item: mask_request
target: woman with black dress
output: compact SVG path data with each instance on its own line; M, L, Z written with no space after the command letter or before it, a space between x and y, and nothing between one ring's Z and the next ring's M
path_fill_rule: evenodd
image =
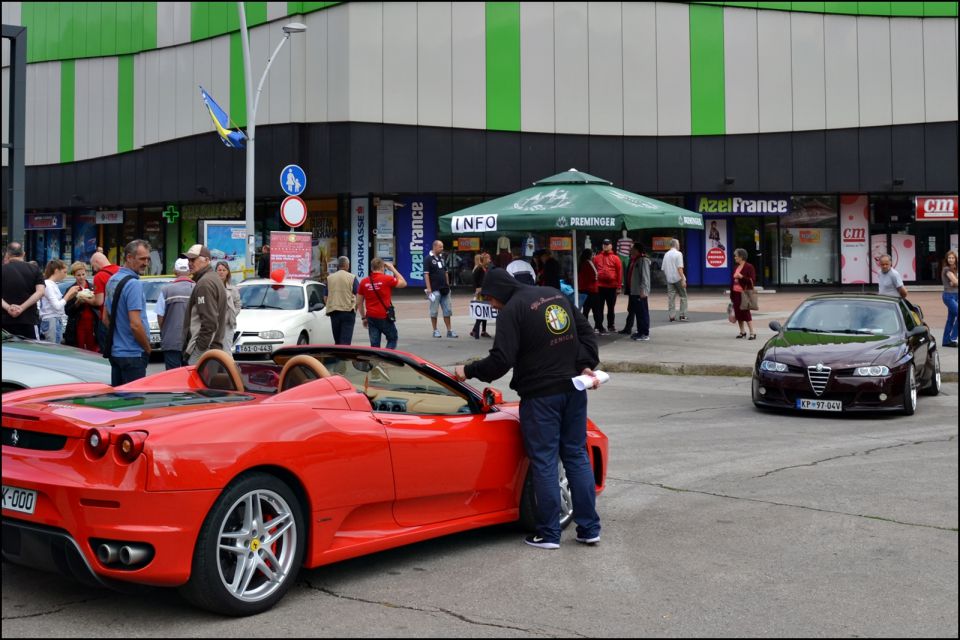
M491 259L489 254L485 252L477 253L475 260L475 267L473 271L473 282L475 289L475 300L482 301L481 292L484 276L489 266ZM492 337L487 331L487 321L478 319L469 335L478 340L481 336L488 338Z

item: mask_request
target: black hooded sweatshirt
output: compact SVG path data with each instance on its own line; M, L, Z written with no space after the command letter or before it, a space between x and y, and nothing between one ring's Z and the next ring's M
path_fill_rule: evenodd
M558 290L550 287L531 286L520 282L503 269L493 269L485 276L481 293L503 302L505 306L498 313L494 344L487 357L464 367L467 377L490 382L504 375L513 367L513 375L510 385L523 399L566 393L574 390L571 378L580 374L583 369L596 367L599 361L597 344L591 324Z

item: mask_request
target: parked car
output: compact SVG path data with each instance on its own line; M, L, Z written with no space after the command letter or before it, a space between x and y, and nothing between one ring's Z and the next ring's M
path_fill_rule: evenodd
M3 329L2 334L2 394L12 391L49 385L60 385L73 383L92 382L107 384L111 383L111 368L109 362L97 353L73 347L35 340L30 340L15 336Z
M800 304L783 326L774 320L769 327L778 333L758 351L753 374L752 397L755 406L822 412L876 411L897 411L910 416L916 411L918 393L937 395L941 387L940 359L935 339L918 308L899 298L872 294L822 294L812 296Z
M11 393L5 398L2 420L3 558L35 568L54 568L103 585L120 582L179 587L185 597L201 607L228 615L250 615L270 609L296 581L300 567L310 568L466 530L517 521L529 528L533 521L534 497L515 403L506 403L493 387L479 392L438 366L407 353L367 347L305 346L278 349L270 362L235 362L225 351L208 350L195 365L162 372L116 388L103 384L66 385ZM604 489L608 455L608 438L588 420L587 447L598 493ZM572 520L572 499L560 465L561 525Z
M234 354L238 356L253 355L268 356L279 347L290 345L301 345L320 342L320 334L324 321L323 307L324 288L322 283L310 280L286 279L279 283L269 279L249 279L238 284L242 307L237 317L237 326L234 343Z

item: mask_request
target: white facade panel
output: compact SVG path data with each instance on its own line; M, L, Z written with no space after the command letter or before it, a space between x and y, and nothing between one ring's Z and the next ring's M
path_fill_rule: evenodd
M10 1L0 4L0 13L2 13L2 24L19 26L21 22L21 2ZM9 55L9 41L6 39L2 39L2 66L5 67L9 65L10 58ZM6 158L7 151L3 150L3 157ZM4 95L8 95L6 92L7 87L4 86Z
M40 65L27 65L27 78L25 102L25 141L24 156L26 165L42 164L37 161L38 156L37 151L38 141L46 135L46 131L40 131L46 116L38 113L38 94L41 89L38 85L45 80L40 73Z
M925 108L926 120L930 122L958 120L958 83L956 31L957 20L939 19L928 19L923 21Z
M822 130L826 125L824 50L824 18L822 14L795 12L791 15L792 92L793 98L793 130Z
M860 126L865 127L870 126L889 125L892 120L891 73L890 52L890 19L881 17L862 17L857 17L858 25L858 53Z
M74 160L83 160L91 157L89 150L89 141L92 129L90 96L92 90L99 90L99 83L95 89L92 85L97 82L96 75L92 68L97 59L77 59L74 64L75 84L74 97L75 101L74 134Z
M588 6L589 25L588 46L588 53L590 133L594 135L623 135L623 53L622 2L591 2Z
M520 27L521 131L554 133L556 129L555 114L555 93L554 11L554 2L520 2Z
M98 155L113 155L117 153L118 135L118 58L113 56L102 58L103 84L103 90L101 104L101 109L103 126L102 141L102 147Z
M192 16L190 2L173 2L174 9L173 20L173 44L177 45L191 42L191 28Z
M892 105L892 123L899 124L923 122L925 116L923 42L922 19L899 18L890 22L891 50Z
M325 122L327 118L328 99L333 88L332 84L328 86L328 48L330 41L327 30L328 18L336 9L326 11L314 12L304 17L308 36L304 39L306 64L303 79L305 90L305 119L310 122Z
M452 36L452 123L453 127L483 129L486 121L486 85L485 2L453 2L451 10Z
M174 23L175 5L180 3L170 2L158 2L156 6L157 26L157 47L160 48L172 46L175 42L174 37Z
M268 21L274 21L286 17L287 13L287 8L288 6L286 2L267 2L267 17Z
M757 11L758 54L759 131L764 132L789 131L793 125L790 13L778 11Z
M725 93L725 130L727 134L739 134L758 133L759 126L757 11L749 9L724 8L724 71Z
M824 56L825 78L826 128L849 128L859 126L859 102L857 20L855 16L824 15Z
M307 48L306 41L308 36L304 34L294 34L289 45L290 69L290 118L292 122L306 122L306 78L307 60L306 56Z
M143 58L144 109L143 128L143 146L157 143L160 139L160 83L160 51L150 51L136 57Z
M293 48L288 41L281 49L271 67L262 93L270 93L267 97L261 95L261 105L269 97L269 108L262 107L258 114L258 122L273 124L291 123L291 98L293 90L292 69L292 58ZM258 27L254 30L263 30L268 37L268 48L267 57L271 55L283 39L284 33L279 25L269 24ZM290 39L302 37L302 34L292 34ZM263 59L265 68L267 58Z
M656 3L657 56L658 135L691 135L690 51L689 9L687 4Z
M146 54L141 54L133 56L134 90L134 134L133 141L134 149L138 149L142 148L144 144L145 126L146 112L147 108L146 101L146 81L145 66Z
M47 131L46 130L47 140L45 155L45 163L59 163L61 146L61 122L60 118L61 106L61 66L60 62L48 63L46 79L48 84L46 113Z
M589 36L588 29L588 2L559 2L554 4L555 22L555 43L561 44L555 48L555 89L556 132L566 134L588 134L590 123L589 85L588 74Z
M174 84L170 85L168 90L174 94L175 124L176 137L186 137L196 133L193 116L196 107L193 77L193 72L195 63L194 54L197 49L197 45L184 45L175 48L176 72Z
M418 23L416 2L385 2L383 6L383 122L410 125L417 125L418 109Z
M624 111L623 115L625 135L656 135L658 128L657 95L652 89L657 86L656 9L655 3L624 2L622 6L623 24L623 33L627 35L623 39L623 91Z
M451 2L418 2L417 6L418 26L418 80L418 124L426 126L450 127L452 123L452 41Z
M173 139L176 135L176 90L177 56L170 51L161 50L156 52L157 58L157 85L158 89L156 98L157 108L157 141L164 141Z
M348 3L345 8L349 15L348 28L348 56L350 73L349 84L349 119L358 122L383 122L383 92L382 85L383 53L382 40L375 35L382 33L382 3Z
M191 118L191 131L195 134L211 130L212 124L209 114L204 106L200 97L200 86L205 88L221 106L223 97L214 92L213 82L213 46L214 40L208 39L192 44L194 65L193 63L191 83L189 88L191 93L178 98L189 104L189 111Z
M105 100L106 84L104 74L104 58L89 59L89 91L87 95L88 114L86 125L88 129L87 146L85 157L92 158L103 155L103 139L105 132L103 113ZM74 125L78 129L85 126L84 120L78 118ZM78 66L81 61L77 60Z
M270 104L273 98L270 86L275 67L279 66L279 61L275 62L264 82L263 88L258 98L257 87L272 50L269 31L262 27L249 29L249 39L251 67L253 71L252 76L252 103L248 112L248 120L253 112L253 105L256 104L256 123L260 125L270 124Z
M230 101L230 35L225 35L211 40L211 71L209 84L203 84L204 88L211 93L220 106L226 110L228 115L232 112L228 109ZM212 123L201 102L200 111L204 119L200 131L210 130ZM194 86L195 98L199 103L199 86Z

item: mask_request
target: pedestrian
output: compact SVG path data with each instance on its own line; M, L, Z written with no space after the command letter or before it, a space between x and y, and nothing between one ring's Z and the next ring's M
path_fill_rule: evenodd
M670 322L676 321L675 308L676 296L680 297L679 321L687 321L688 300L687 295L687 282L684 269L683 254L679 251L680 245L678 239L674 238L670 241L670 248L664 256L662 263L662 269L664 273L666 282L668 299L668 317Z
M942 300L948 311L942 341L943 346L956 348L958 344L958 259L957 252L951 249L945 254L941 275L943 286Z
M350 270L351 263L348 256L340 256L337 261L338 271L328 276L326 294L324 300L327 315L330 319L332 332L335 344L351 345L355 326L358 299L359 279Z
M588 320L593 312L594 323L596 333L603 333L602 299L599 295L598 276L598 269L593 260L593 252L591 248L586 248L580 253L578 271L578 283L580 310Z
M430 303L429 310L434 338L440 338L441 334L437 327L437 321L438 311L442 309L447 338L458 338L457 334L452 330L451 319L452 314L451 293L446 258L443 253L443 241L435 240L428 258L428 269L426 281L426 292Z
M622 290L623 274L623 266L619 257L614 253L612 239L603 239L602 244L602 251L593 258L598 272L598 294L601 300L599 307L602 315L604 304L607 308L607 332L615 332L615 308L617 297ZM601 316L598 333L604 333Z
M645 248L641 243L637 242L632 245L630 252L630 260L626 282L626 288L628 296L628 308L627 329L632 328L631 318L636 318L637 332L629 334L631 339L637 341L650 341L649 295L651 290L651 262L646 253Z
M91 257L91 266L94 272L93 282L94 296L93 306L97 315L96 336L102 352L104 342L106 327L104 323L104 317L106 313L104 302L106 285L110 278L119 271L120 266L112 264L102 251L97 251Z
M96 338L96 328L99 322L97 315L99 310L94 307L94 294L91 281L87 279L88 268L85 263L78 261L72 264L69 269L70 274L74 276L76 284L79 288L76 297L65 306L68 319L64 335L64 344L95 352L100 352Z
M149 268L151 247L147 241L137 239L124 246L124 265L106 282L104 302L106 313L104 320L106 327L103 355L109 358L111 366L111 384L115 387L145 377L151 351L148 321L146 317L146 299L140 278Z
M561 278L561 265L553 255L551 250L546 248L541 250L539 257L540 268L538 274L538 284L541 286L548 286L559 290L561 286L560 282Z
M512 275L516 279L525 284L536 285L536 273L530 262L516 255L513 260L509 262L505 268L508 274Z
M185 254L189 263L195 286L190 295L186 309L183 341L184 349L184 357L188 364L193 365L207 350L223 348L222 340L227 310L226 291L223 284L211 266L211 253L205 245L195 244Z
M23 246L18 242L11 242L7 245L4 258L6 262L2 267L2 321L2 328L12 334L35 340L39 339L38 326L40 322L38 302L44 296L45 286L43 275L37 267L26 262Z
M229 265L225 260L219 260L216 265L216 271L218 278L222 281L225 291L226 312L224 322L224 327L222 341L222 349L228 353L232 352L237 324L237 317L243 307L238 289L232 281L232 276Z
M587 391L576 391L571 379L578 375L592 375L599 361L597 342L589 323L557 289L525 285L500 270L492 270L485 277L482 293L498 311L497 330L492 349L487 357L479 361L456 367L455 374L459 381L474 378L490 382L514 369L510 385L520 396L519 416L521 432L530 467L536 501L536 532L524 539L525 544L552 550L559 547L561 532L559 520L561 508L557 458L562 462L572 495L578 542L592 544L599 542L601 525L595 506L595 479L586 448Z
M892 267L892 260L891 256L887 254L882 254L878 260L881 271L877 278L878 284L878 291L880 295L886 295L906 299L909 294L898 271Z
M44 294L40 301L40 329L41 339L57 344L62 344L67 322L66 304L75 298L80 289L76 284L70 287L65 294L61 293L59 285L65 278L67 273L67 267L65 263L57 258L48 262L44 270L45 286Z
M270 278L270 245L264 244L261 250L261 254L257 272L258 277L263 278Z
M371 347L379 348L381 344L381 336L385 336L387 341L386 348L395 350L398 342L395 312L392 302L392 289L407 287L407 282L393 264L378 257L371 261L371 274L360 282L358 289L358 308L363 326L367 328Z
M476 264L473 271L473 283L475 291L474 299L478 301L484 301L481 291L483 285L483 281L491 260L490 256L483 251L476 256ZM474 338L479 340L480 337L490 338L492 337L487 331L487 320L477 319L470 334Z
M155 305L155 309L161 336L161 346L166 370L182 367L187 363L183 356L184 321L189 300L195 284L190 275L190 266L187 258L181 257L174 262L175 279L162 288Z
M749 331L749 341L757 338L752 322L752 314L749 306L743 304L744 291L752 291L756 295L754 289L756 274L755 268L747 261L748 255L746 250L738 247L734 252L734 261L737 266L733 272L730 297L740 333L735 337L742 339L748 335L744 330L745 323Z

